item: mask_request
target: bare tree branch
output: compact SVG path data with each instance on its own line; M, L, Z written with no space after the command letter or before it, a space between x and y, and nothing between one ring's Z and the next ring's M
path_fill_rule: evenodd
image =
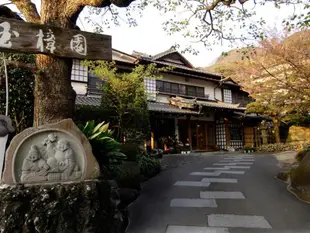
M105 7L107 7L113 4L119 7L126 7L130 5L134 0L66 0L67 2L65 11L65 15L70 18L70 19L74 21L74 19L71 19L74 15L78 15L82 10L85 6L100 7L100 8Z
M12 4L13 2L19 10L24 16L27 22L38 23L40 23L40 16L34 3L29 0L12 0Z
M20 20L24 20L15 12L14 12L9 8L3 5L1 5L0 8L0 16L3 17L8 18L12 18Z

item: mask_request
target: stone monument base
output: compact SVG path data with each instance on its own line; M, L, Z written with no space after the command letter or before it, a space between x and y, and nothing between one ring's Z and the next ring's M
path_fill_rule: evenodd
M30 186L20 185L10 186L4 185L0 186L0 226L1 232L10 233L33 233L37 232L44 233L79 233L83 232L94 233L117 233L122 232L122 214L118 211L119 197L117 187L114 182L110 182L101 180L88 180L90 181L68 183L49 185L38 185Z

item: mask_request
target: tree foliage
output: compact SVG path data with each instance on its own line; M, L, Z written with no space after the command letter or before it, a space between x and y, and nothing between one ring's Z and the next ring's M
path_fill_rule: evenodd
M18 68L9 65L8 69L9 87L9 114L14 124L17 133L21 132L24 129L33 125L33 115L34 95L33 97L34 78L33 74L30 69ZM0 114L5 114L6 97L5 94L5 80L3 62L1 62L0 69L1 88L0 91ZM34 64L35 57L33 55L17 54L5 54L5 58L9 61L13 61L18 62Z
M231 77L241 85L257 102L252 103L247 106L247 112L254 112L270 116L275 121L287 122L294 119L296 120L296 115L302 116L308 113L308 109L310 105L310 51L309 47L310 43L309 35L310 31L301 31L291 36L283 38L279 37L262 40L257 48L249 48L243 49L239 55L239 59L235 60L231 60L227 63L223 62L217 64L213 66L213 70L227 76Z
M123 141L124 134L127 142L135 137L139 137L136 135L141 134L141 138L144 139L148 137L150 125L147 107L147 96L144 85L144 78L156 78L160 72L168 68L156 68L155 63L147 66L140 65L136 67L130 72L118 72L118 71L114 63L109 63L101 61L96 62L87 62L87 65L94 74L104 80L105 84L99 88L103 89L102 102L102 107L112 111L116 116L118 124L117 125L117 139Z

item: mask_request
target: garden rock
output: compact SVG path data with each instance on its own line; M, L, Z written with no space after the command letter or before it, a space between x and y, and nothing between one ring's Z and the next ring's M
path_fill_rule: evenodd
M114 182L110 182L99 180L91 180L93 181L73 182L68 184L46 185L40 185L29 186L21 185L12 186L2 185L0 189L0 226L1 232L10 233L33 233L37 232L52 233L76 233L80 232L99 233L121 233L123 227L123 216L118 209L120 201L117 187Z

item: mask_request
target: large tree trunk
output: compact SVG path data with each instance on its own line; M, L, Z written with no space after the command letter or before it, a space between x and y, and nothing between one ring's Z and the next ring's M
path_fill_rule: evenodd
M280 121L276 118L274 118L272 119L274 127L274 132L276 143L281 143L280 134L280 130L279 125L280 127Z
M36 74L35 81L35 90L34 97L35 95L34 114L34 122L35 126L56 122L63 119L72 117L75 98L75 95L71 85L71 79L70 81L72 61L66 59L62 59L54 57L43 55L37 55L36 64L40 72Z
M35 90L34 97L35 95L34 118L34 125L37 126L44 124L56 122L63 119L72 117L75 99L75 93L72 88L70 76L71 76L72 59L66 59L43 55L37 55L36 64L39 71L36 73L35 84ZM74 27L74 22L71 21L69 17L65 15L63 11L66 6L66 1L62 0L48 0L42 1L41 10L41 24L51 25L53 26L65 28L70 28Z

